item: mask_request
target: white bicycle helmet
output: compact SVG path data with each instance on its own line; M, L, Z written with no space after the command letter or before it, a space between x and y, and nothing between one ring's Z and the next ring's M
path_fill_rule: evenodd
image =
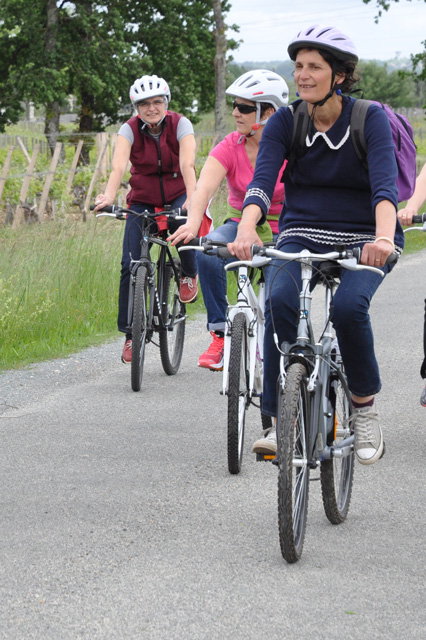
M150 98L158 96L165 96L170 103L171 95L169 87L166 81L162 78L156 75L148 76L150 75L145 75L136 80L130 89L130 99L134 105L138 102Z
M274 72L262 69L247 72L242 75L231 84L226 91L227 95L243 98L258 103L262 102L271 104L277 110L282 106L287 106L289 97L289 90L286 82L281 76Z
M338 28L320 25L314 25L300 31L296 37L291 41L288 47L288 52L290 59L294 61L296 57L297 50L305 47L326 50L340 60L358 62L358 55L354 44L350 38L341 32Z

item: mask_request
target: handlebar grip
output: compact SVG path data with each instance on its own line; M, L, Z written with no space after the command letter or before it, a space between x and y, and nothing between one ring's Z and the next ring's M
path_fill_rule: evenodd
M227 248L228 247L218 247L216 250L216 254L218 257L226 259L231 258L238 260L236 256L231 254Z
M412 223L421 223L426 222L426 213L422 213L424 214L414 215L412 218Z
M121 213L121 208L116 205L108 205L99 210L99 212L110 213L117 213L115 214ZM90 205L90 210L94 210L96 205Z

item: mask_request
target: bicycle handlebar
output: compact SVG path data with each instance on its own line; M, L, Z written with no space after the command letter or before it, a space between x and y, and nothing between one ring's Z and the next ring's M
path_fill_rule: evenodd
M227 248L227 242L214 241L209 239L210 238L204 236L188 241L186 244L178 246L178 251L193 249L200 251L208 255L220 257L226 259L237 259L235 255L231 254ZM271 242L264 245L269 247L275 246L275 243ZM225 267L225 268L234 266L232 264Z
M147 210L141 212L137 212L131 209L125 208L118 205L108 205L99 210L95 217L109 216L119 219L126 219L128 214L141 217L154 218L163 215L175 219L186 219L187 210L180 207L173 209L166 204L164 210L155 212L151 212ZM90 210L94 210L96 205L90 205Z

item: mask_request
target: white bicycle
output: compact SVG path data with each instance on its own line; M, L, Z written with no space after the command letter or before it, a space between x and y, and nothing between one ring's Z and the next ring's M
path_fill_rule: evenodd
M243 452L246 413L250 404L260 409L260 401L263 385L263 354L265 291L264 268L253 268L250 262L236 260L224 266L226 270L237 270L237 298L235 304L228 303L224 344L224 359L222 393L228 397L227 433L227 445L228 469L231 474L237 474L241 471ZM178 250L192 249L203 251L206 255L228 259L236 258L227 251L226 243L209 241L208 237L191 241ZM261 414L263 430L271 427L271 417Z

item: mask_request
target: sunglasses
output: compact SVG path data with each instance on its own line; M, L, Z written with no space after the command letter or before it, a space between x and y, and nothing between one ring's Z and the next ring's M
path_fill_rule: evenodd
M241 114L246 115L250 113L258 111L257 110L257 106L253 106L243 103L238 103L234 100L232 104L233 109L238 109L238 110Z

